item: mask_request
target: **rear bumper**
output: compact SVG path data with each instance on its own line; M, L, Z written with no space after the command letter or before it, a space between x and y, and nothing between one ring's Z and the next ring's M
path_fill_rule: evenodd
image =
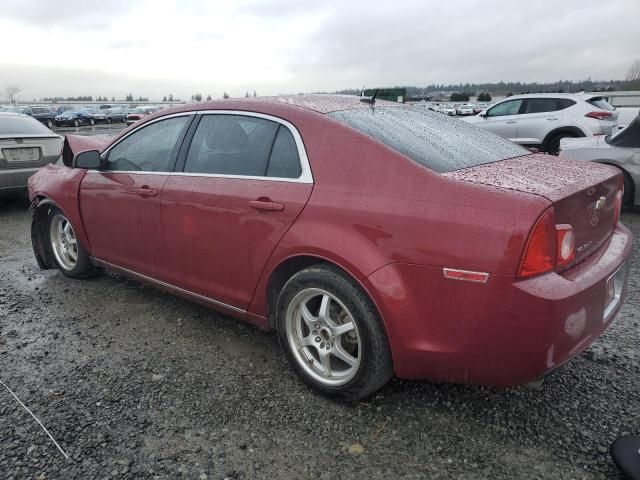
M28 178L36 172L40 167L35 168L28 168L16 169L0 170L0 194L8 194L23 191L27 186Z
M605 314L606 283L608 279L624 264L630 253L632 245L631 233L620 223L611 238L595 253L571 270L562 274L550 273L526 280L519 280L509 275L492 275L486 285L444 279L441 268L401 264L392 264L376 272L369 277L390 338L396 375L400 377L497 386L518 385L537 379L582 352L609 326L617 314L626 294L627 267L617 305Z

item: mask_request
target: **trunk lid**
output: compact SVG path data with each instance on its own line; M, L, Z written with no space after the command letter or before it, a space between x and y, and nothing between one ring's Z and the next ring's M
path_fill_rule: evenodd
M572 264L579 262L600 247L610 236L614 228L615 206L615 196L621 185L621 175L615 167L589 162L577 162L559 157L540 154L534 154L450 172L442 174L452 179L514 190L544 197L553 204L556 224L569 224L574 228L576 256Z

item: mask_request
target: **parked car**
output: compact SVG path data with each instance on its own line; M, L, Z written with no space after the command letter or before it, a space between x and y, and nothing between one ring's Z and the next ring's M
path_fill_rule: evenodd
M584 94L528 94L508 97L475 116L463 119L468 122L497 134L519 144L537 148L551 154L557 155L561 139L569 137L583 137L597 135L609 135L617 129L617 112L603 97Z
M91 116L95 123L106 123L107 113L106 115L106 110L101 110L91 105L83 108L86 112L86 114Z
M54 125L55 115L50 108L46 107L38 106L31 106L31 116L39 121L45 125L50 129L52 129Z
M125 108L116 107L104 110L106 116L105 121L110 124L113 123L126 123L127 119L128 112Z
M450 105L442 105L440 112L450 116L456 116L457 112L455 107Z
M73 126L77 127L81 125L94 125L96 122L94 115L91 111L85 108L81 108L79 109L69 110L65 111L61 114L56 116L54 122L55 126Z
M384 385L391 376L502 386L536 380L583 351L611 324L625 296L632 236L619 220L623 176L613 167L536 154L490 133L420 107L376 100L375 108L353 96L298 96L207 102L171 108L146 117L113 139L67 135L62 162L42 169L29 182L33 213L34 251L41 268L59 268L67 277L82 278L102 267L147 282L268 329L274 329L289 362L303 380L322 393L354 401Z
M464 104L457 107L456 108L456 114L460 116L474 115L474 113L475 105L471 104Z
M39 168L56 160L60 157L63 143L62 137L58 136L35 119L22 114L10 112L0 112L0 194L9 194L24 191L27 185L27 179Z
M640 114L625 128L612 135L581 138L563 138L560 144L560 155L577 160L589 161L613 165L620 169L623 173L624 179L624 187L623 206L640 205Z
M149 106L151 107L138 107L133 109L128 112L126 121L127 125L131 125L146 116L159 110L159 107L155 107Z

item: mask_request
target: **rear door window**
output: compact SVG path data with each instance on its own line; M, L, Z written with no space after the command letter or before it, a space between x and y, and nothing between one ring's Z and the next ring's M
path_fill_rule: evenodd
M558 100L562 99L548 98L531 98L526 100L525 109L523 113L528 114L550 112L561 110L561 106Z
M209 114L203 116L192 140L185 162L184 171L188 173L196 173L237 176L291 178L299 178L301 170L296 143L288 128L274 121L246 115Z
M499 136L460 120L435 112L423 107L412 107L394 106L390 107L360 108L333 112L328 114L332 118L353 128L375 139L419 164L437 172L447 172L529 154L528 150Z

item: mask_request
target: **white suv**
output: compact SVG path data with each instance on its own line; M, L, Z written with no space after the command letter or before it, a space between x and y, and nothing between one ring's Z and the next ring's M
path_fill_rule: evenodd
M569 137L583 137L595 135L609 135L617 130L617 112L603 97L581 93L579 94L531 94L512 96L497 103L473 117L467 117L463 120L490 131L521 145L536 147L552 154L557 154L561 138Z

